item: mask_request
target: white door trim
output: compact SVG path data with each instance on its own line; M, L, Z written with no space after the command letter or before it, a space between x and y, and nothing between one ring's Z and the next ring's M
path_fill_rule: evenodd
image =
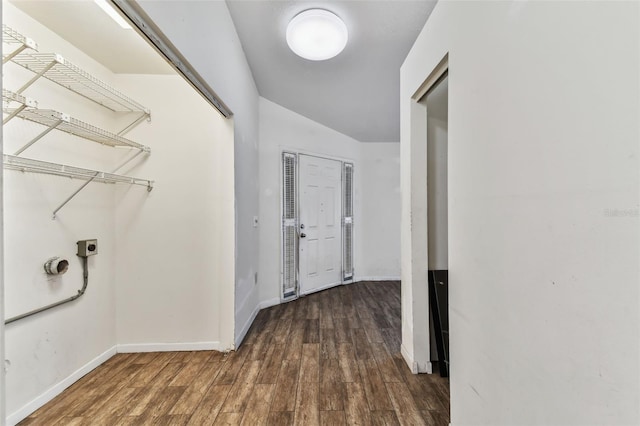
M284 172L282 158L283 153L294 154L298 160L300 155L305 155L325 159L339 161L342 163L350 163L356 171L358 167L358 162L354 159L350 157L344 157L332 155L327 155L313 151L303 150L285 145L279 145L278 149L279 165L280 185L278 185L279 195L280 213L279 217L281 221L280 228L280 269L279 292L281 302L294 300L301 296L299 285L299 279L296 288L296 292L295 296L285 298L283 297L284 257L283 227L282 223L283 213L283 203L282 203L284 187L282 183ZM354 178L353 198L354 196L353 209L354 219L357 211L355 200L355 180ZM357 226L352 229L352 237L354 242L357 241ZM356 281L355 273L353 279L345 281L343 277L340 284L348 284ZM354 254L352 261L354 272L357 266ZM343 192L341 193L341 203L344 197ZM295 171L299 174L299 166ZM341 248L341 263L343 261ZM299 220L299 212L296 220ZM299 272L299 261L297 267ZM296 179L299 180L299 175ZM297 191L300 191L298 186ZM341 184L341 191L343 190Z
M439 81L440 77L449 71L448 52L427 75L410 99L402 99L402 102L408 102L410 126L408 138L401 149L409 149L411 155L408 161L410 173L408 185L408 193L402 195L409 200L403 209L408 209L410 220L402 223L402 247L407 249L402 255L402 306L403 316L410 319L402 322L402 344L405 349L404 357L408 362L410 368L415 368L418 372L431 371L429 328L430 321L428 309L418 309L417 306L429 306L428 284L428 226L426 214L417 214L417 212L427 212L427 196L425 183L427 178L427 118L426 105L422 101L426 93ZM451 78L448 83L453 84Z

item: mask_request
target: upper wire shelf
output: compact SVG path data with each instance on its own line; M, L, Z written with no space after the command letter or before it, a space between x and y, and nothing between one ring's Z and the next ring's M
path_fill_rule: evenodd
M147 108L100 80L91 75L67 60L59 54L47 53L22 52L11 59L15 63L36 73L35 77L23 85L17 92L21 93L39 78L44 77L110 110L120 112L140 112L147 116L151 114Z
M19 117L49 127L45 132L55 129L86 139L105 145L114 147L119 146L136 148L146 152L150 152L150 148L121 136L102 129L74 118L68 115L58 111L50 109L42 109L32 106L35 102L31 99L4 89L3 90L3 99L5 103L3 110L11 117ZM16 153L18 155L41 137L37 137ZM16 102L22 104L16 108L10 107L11 102Z
M36 51L38 50L38 45L31 39L19 33L19 32L4 24L2 26L2 43L10 45L18 45L13 51L3 56L3 64L7 62L21 52L27 49L32 49Z
M149 191L153 188L153 181L149 180L110 173L92 170L66 165L48 162L5 154L3 157L3 162L5 169L18 170L18 171L38 173L73 178L78 178L89 181L95 181L105 183L120 183L146 186Z

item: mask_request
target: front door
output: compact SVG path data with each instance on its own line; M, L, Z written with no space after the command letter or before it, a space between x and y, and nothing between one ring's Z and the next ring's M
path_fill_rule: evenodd
M341 261L342 248L341 235L341 162L307 155L299 155L300 200L299 259L300 283L300 294L307 294L333 286L341 283L342 274Z

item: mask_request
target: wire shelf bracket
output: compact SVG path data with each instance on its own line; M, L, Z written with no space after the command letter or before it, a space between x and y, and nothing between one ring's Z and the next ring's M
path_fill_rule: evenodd
M3 44L11 45L13 49L10 53L3 55L3 65L18 55L27 49L38 50L38 46L35 41L21 34L15 30L4 24L2 26L2 40Z
M76 119L64 113L48 109L40 109L32 105L38 106L36 102L19 94L3 89L3 99L5 104L3 110L9 115L3 120L4 124L14 117L19 117L42 125L47 128L32 139L26 144L13 154L17 156L54 129L89 140L94 142L113 147L126 147L135 148L145 152L150 153L150 148L146 146L130 140L121 136ZM17 103L20 105L16 108L10 107L12 103Z
M3 96L4 108L9 108L13 102L19 103L19 107L15 108L8 116L3 119L3 125L7 124L14 117L27 107L38 108L38 103L34 100L32 98L28 98L10 91L3 89Z
M60 164L10 155L5 154L3 157L4 168L8 170L14 170L26 172L43 174L87 180L84 184L55 209L53 216L55 220L56 213L90 183L95 182L115 184L117 183L135 185L145 186L149 192L153 189L154 182L151 180L121 175Z

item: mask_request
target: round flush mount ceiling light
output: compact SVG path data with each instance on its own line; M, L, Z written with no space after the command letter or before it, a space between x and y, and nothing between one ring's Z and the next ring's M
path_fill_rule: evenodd
M286 37L287 43L293 52L306 59L316 61L324 60L332 58L339 54L345 48L348 38L348 31L346 26L342 20L336 15L326 10L318 9L309 9L298 14L290 21L287 27Z

